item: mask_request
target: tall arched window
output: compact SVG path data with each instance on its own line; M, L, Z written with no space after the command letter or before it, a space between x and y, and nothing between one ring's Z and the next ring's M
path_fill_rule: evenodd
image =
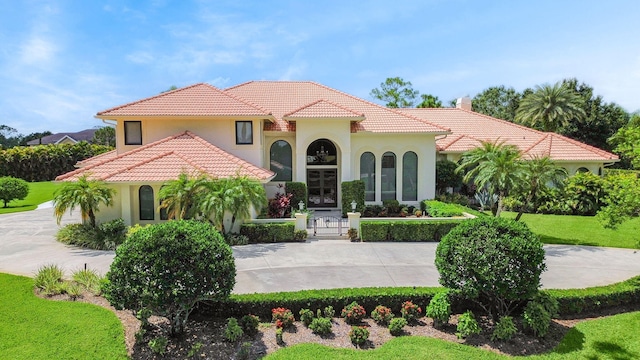
M361 155L360 162L360 180L364 181L365 185L365 201L375 201L375 155L370 152L366 152Z
M289 143L283 140L278 140L271 145L270 152L270 170L277 174L272 181L292 181L292 149Z
M396 155L392 152L387 152L383 154L381 162L382 167L381 172L381 185L382 191L381 196L381 200L395 199L397 198L396 191Z
M139 212L140 220L154 220L154 198L153 189L149 185L144 185L139 188Z
M417 201L417 188L418 174L417 170L418 166L418 158L416 152L408 151L403 156L403 190L402 201Z

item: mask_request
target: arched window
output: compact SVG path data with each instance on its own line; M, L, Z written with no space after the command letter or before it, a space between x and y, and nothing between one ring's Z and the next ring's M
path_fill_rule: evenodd
M383 154L381 162L382 167L381 172L381 188L382 186L381 200L395 199L397 198L396 191L396 155L392 152L387 152Z
M310 144L307 150L307 165L337 165L337 151L335 145L330 140L326 139L318 139Z
M417 188L418 174L417 170L418 166L418 158L416 153L410 151L403 154L403 182L402 201L417 201Z
M366 152L361 155L360 160L360 180L364 181L365 185L365 201L375 201L375 155L370 152Z
M271 145L270 152L270 170L277 174L276 175L273 181L292 181L292 149L290 144L286 141L282 140L278 140Z
M576 173L588 173L590 172L588 168L585 167L581 167L577 169Z
M154 220L154 198L153 189L149 185L144 185L139 188L139 212L140 220Z

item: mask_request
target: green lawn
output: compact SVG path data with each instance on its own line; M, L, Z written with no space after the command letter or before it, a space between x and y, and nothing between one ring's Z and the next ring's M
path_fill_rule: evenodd
M90 304L74 302L52 301L39 298L33 294L33 279L0 273L0 359L127 359L127 353L124 341L124 331L118 318L109 310Z
M524 214L521 219L528 225L533 232L539 235L544 243L551 244L563 244L584 245L626 248L636 248L639 240L640 228L640 218L634 218L622 224L617 230L606 229L601 225L595 217L583 216L557 215L529 214ZM515 218L516 213L512 212L504 212L504 217Z
M61 186L61 183L49 182L33 182L29 184L29 195L23 200L15 200L9 203L7 208L3 208L1 203L0 206L0 214L18 212L32 210L36 209L39 204L52 200L54 191Z
M598 320L587 321L580 323L574 328L570 330L562 341L551 353L540 355L516 358L531 359L640 359L640 312L632 312ZM315 344L302 344L282 349L271 355L264 360L275 360L294 359L298 360L335 359L409 359L507 359L511 357L500 355L473 347L431 338L419 337L400 337L392 340L377 349L369 351L364 351L352 349L337 349Z

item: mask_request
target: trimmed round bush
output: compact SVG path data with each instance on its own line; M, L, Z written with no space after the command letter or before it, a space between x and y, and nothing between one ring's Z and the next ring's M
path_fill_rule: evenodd
M540 286L540 275L546 268L544 261L545 255L542 244L534 233L530 231L526 224L503 218L483 217L463 222L448 233L442 240L437 247L435 264L439 272L441 285L453 290L461 297L474 301L496 319L509 314L520 304L536 295Z
M222 300L227 299L235 284L235 263L231 250L217 230L207 223L182 220L147 226L132 233L122 245L117 248L115 258L106 276L107 280L104 286L105 296L116 309L129 309L137 311L143 308L149 309L152 314L167 317L170 323L170 333L174 335L182 332L189 314L198 302L205 300Z
M22 200L27 196L29 192L29 188L28 184L25 180L8 176L6 177L0 177L0 199L3 203L3 207L6 208L9 202L13 200Z

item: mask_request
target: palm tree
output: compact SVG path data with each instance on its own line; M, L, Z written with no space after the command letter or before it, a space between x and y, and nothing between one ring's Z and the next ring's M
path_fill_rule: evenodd
M524 173L523 162L521 158L521 153L514 145L506 145L502 142L482 142L480 147L467 151L462 155L461 162L456 171L467 171L463 178L465 182L473 181L478 188L487 188L492 192L498 195L498 205L494 216L499 217L503 207L503 200L522 178Z
M204 175L193 178L186 173L181 173L176 180L170 180L162 186L159 192L159 196L162 200L160 207L166 209L168 217L179 220L184 219L197 218L200 214L199 210L200 202L211 186L212 180Z
M563 167L559 166L547 156L543 157L536 157L523 163L524 169L524 180L519 187L524 204L520 207L515 220L519 221L525 209L525 205L531 203L536 200L537 195L539 191L547 187L550 183L557 185L561 179L568 174Z
M56 191L53 202L54 206L54 212L57 218L58 225L62 217L68 210L72 211L76 206L80 207L83 222L89 221L91 226L95 228L96 224L95 214L99 211L99 204L103 203L107 206L113 205L113 197L115 194L115 190L107 186L104 182L97 180L88 180L87 175L83 175L75 182L68 182L63 184L61 188Z
M586 115L584 109L582 108L583 100L577 93L560 82L556 82L553 86L546 84L540 86L536 86L536 90L522 99L516 112L515 121L522 124L540 128L545 131L550 132L556 132L561 126L567 126L572 119L582 120Z

